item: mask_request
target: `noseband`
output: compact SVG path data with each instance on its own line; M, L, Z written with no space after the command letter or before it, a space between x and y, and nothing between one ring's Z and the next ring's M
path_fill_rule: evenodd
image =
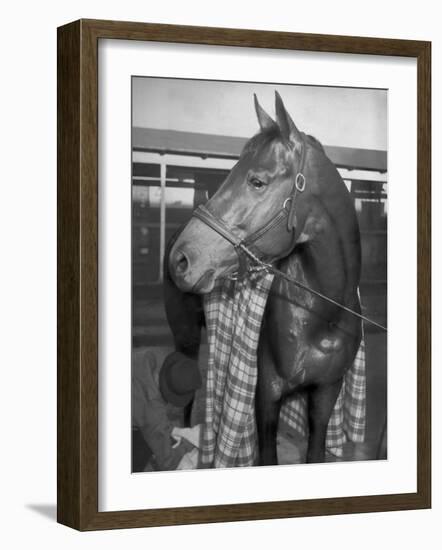
M194 211L192 215L201 221L212 229L233 245L238 255L239 261L239 273L243 273L251 270L253 268L247 266L246 256L258 264L262 264L262 260L273 261L286 256L288 252L270 258L263 252L259 249L259 242L266 234L280 226L283 222L287 221L287 230L292 232L292 238L290 246L291 251L295 244L296 217L295 212L297 194L304 191L306 184L306 180L303 173L306 153L306 145L303 138L299 167L291 192L284 201L280 210L266 223L250 235L243 239L236 235L232 230L222 219L217 217L203 205L198 206Z

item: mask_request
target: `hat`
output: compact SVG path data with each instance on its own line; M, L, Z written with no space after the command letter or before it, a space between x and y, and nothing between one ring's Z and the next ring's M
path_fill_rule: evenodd
M167 356L164 361L159 373L159 386L161 394L165 401L177 406L183 407L190 403L194 396L195 390L201 387L201 377L197 361L188 357L182 353L175 351Z

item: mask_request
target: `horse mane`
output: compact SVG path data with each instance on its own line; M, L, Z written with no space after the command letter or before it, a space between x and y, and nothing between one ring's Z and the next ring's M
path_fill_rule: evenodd
M308 134L304 134L305 139L307 140L309 144L316 148L318 150L325 154L325 151L323 146L319 140L313 136Z

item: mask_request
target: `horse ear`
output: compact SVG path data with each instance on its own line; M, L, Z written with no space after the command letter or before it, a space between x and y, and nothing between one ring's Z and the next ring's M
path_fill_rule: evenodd
M277 90L275 93L275 103L276 119L279 127L284 138L290 141L295 144L302 142L302 137L300 132L293 121L291 117L285 108L281 97Z
M276 123L264 110L259 103L256 94L254 94L254 100L255 108L259 124L261 131L268 130L272 128L276 128Z

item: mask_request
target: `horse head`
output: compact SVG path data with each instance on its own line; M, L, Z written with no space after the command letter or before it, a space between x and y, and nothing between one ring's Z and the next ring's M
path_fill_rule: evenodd
M316 154L327 159L320 144L313 144L296 126L286 109L277 91L275 97L276 120L272 119L261 107L255 95L255 105L260 131L247 142L237 162L219 189L204 206L196 211L172 246L168 259L170 272L177 286L184 291L203 294L211 291L217 278L229 276L238 270L241 260L241 252L237 245L244 242L251 251L263 261L270 262L288 255L299 241L307 238L303 231L311 205L311 198L316 193L314 178L310 178L307 186L305 176Z

